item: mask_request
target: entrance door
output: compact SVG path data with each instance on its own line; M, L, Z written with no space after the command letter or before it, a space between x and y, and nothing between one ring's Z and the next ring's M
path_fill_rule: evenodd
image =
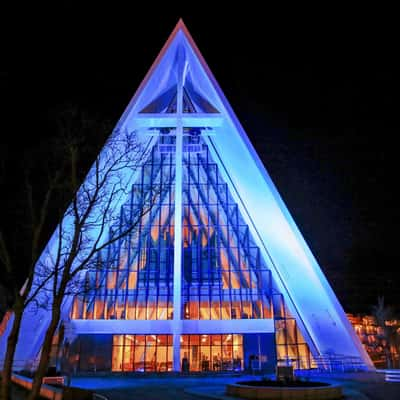
M192 371L212 371L216 372L223 371L241 371L243 368L243 347L241 334L214 334L190 335L181 335L181 367L183 372Z
M244 359L245 365L245 369L250 370L258 370L260 369L265 372L275 372L276 356L275 333L260 333L258 334L244 334L243 337Z

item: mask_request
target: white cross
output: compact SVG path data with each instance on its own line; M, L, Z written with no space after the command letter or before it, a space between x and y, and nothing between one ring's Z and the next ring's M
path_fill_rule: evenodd
M221 127L223 123L223 119L220 113L183 113L183 90L185 75L185 64L184 57L179 57L178 64L176 69L177 79L176 113L149 113L137 114L135 118L136 127L140 129L148 129L153 128L151 135L159 135L162 128L171 128L170 135L175 135L175 201L174 224L174 257L173 280L173 319L172 323L173 343L174 354L173 359L173 368L176 372L180 370L180 339L182 332L181 301L182 257L182 186L183 164L183 156L184 148L183 144L184 128L212 128L200 134L203 136L207 136L211 135L215 128Z

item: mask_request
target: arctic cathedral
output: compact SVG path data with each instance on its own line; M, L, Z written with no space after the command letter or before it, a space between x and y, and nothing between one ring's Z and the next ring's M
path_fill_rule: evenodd
M374 369L371 361L362 346L337 299L228 102L183 22L179 21L117 124L118 131L137 132L138 138L148 151L139 168L129 179L126 192L115 206L115 214L139 213L145 197L151 190L156 193L154 206L142 216L137 231L106 248L101 255L103 269L87 272L87 279L97 283L94 289L68 298L64 301L59 332L55 340L75 372L196 371L240 371L248 369L273 369L279 361L290 362L295 368L306 369L316 365L316 361L327 355L336 356L343 360L356 360L362 369ZM15 359L27 365L38 357L49 319L48 312L39 309L34 312L26 311ZM3 334L0 340L0 361L4 356L10 322L3 321Z

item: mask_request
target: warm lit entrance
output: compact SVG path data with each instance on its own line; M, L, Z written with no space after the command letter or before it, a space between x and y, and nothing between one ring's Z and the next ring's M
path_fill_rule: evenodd
M236 334L210 335L202 334L204 335L181 335L181 363L182 371L239 371L243 369L243 339L242 335Z
M160 372L171 371L173 355L172 348L172 335L130 335L113 335L112 358L112 371L115 372L121 371L128 372L136 371L141 372L151 372L155 371Z
M235 334L211 335L181 335L181 365L182 371L239 371L243 369L243 335ZM172 335L130 335L113 335L112 358L112 372L164 372L172 370L172 359L173 355L172 340Z

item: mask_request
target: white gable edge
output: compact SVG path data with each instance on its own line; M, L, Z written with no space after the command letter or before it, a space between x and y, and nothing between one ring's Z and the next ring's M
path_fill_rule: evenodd
M250 218L246 222L256 230L265 250L271 255L275 268L281 268L275 274L275 278L279 276L286 300L292 299L293 303L290 309L295 316L303 322L309 334L318 348L320 353L325 353L333 350L338 353L342 351L349 355L361 357L369 368L374 369L371 361L344 312L332 289L300 232L259 157L216 81L210 78L221 98L232 122L244 146L239 146L231 151L229 157L227 149L232 149L232 142L238 138L231 136L231 131L225 135L217 133L212 139L216 146L222 161L225 165L234 184L240 187L240 197L248 203L254 203L245 207ZM276 224L285 231L280 237L273 234L269 230L267 225L270 221L263 220L262 216L269 213L277 219ZM297 256L289 257L283 257L283 253L290 252L290 248L285 247L285 234L289 234ZM260 210L257 203L265 200L263 187L270 192L269 209ZM299 284L299 277L304 277L305 272L314 284L302 290ZM253 161L253 168L248 163L243 170L244 147ZM255 178L254 174L260 174L259 179L247 186L242 183L247 179L251 180ZM279 254L270 249L276 247L282 250ZM289 265L283 265L286 258ZM234 179L240 175L243 179ZM286 268L287 274L282 274ZM303 262L296 262L300 258Z
M232 189L239 193L242 215L250 226L262 242L264 251L264 259L267 252L273 260L272 270L275 270L275 280L278 276L286 300L291 300L288 305L294 315L307 330L306 336L311 337L320 353L334 351L339 354L342 350L346 355L359 356L369 368L374 369L373 364L357 336L344 311L321 269L299 230L259 157L223 92L185 26L184 31L191 46L203 68L213 88L217 93L233 126L224 135L222 130L218 130L217 134L211 140L215 145L223 163L235 187L229 185L232 193ZM284 257L281 252L271 251L276 238L276 231L271 233L266 225L270 222L262 219L263 212L256 204L265 199L262 189L270 193L269 209L264 211L279 219L276 223L278 227L283 228L285 234L289 234L296 255L288 258L290 264L285 267L291 269L292 280L282 274ZM306 271L313 284L300 291L299 279ZM253 166L247 164L244 169L242 161L244 156L243 150L247 150L247 155L252 160ZM285 237L278 237L279 241L276 245L286 252L292 250L285 247ZM242 183L253 178L254 174L259 174L259 180L246 186ZM232 143L235 139L240 142L238 148L233 149ZM253 204L247 207L243 202L243 198L247 203L251 199ZM297 270L298 276L293 276L295 266ZM271 263L267 258L266 261L271 268ZM235 131L239 137L231 135ZM242 179L235 179L236 176L242 176ZM302 263L297 262L300 256ZM247 212L243 214L243 207Z
M342 351L349 355L360 356L369 368L374 368L370 359L354 331L326 278L301 234L234 112L201 54L182 21L180 21L165 44L116 125L116 129L123 129L138 109L138 101L145 92L154 73L163 61L163 57L170 48L178 34L184 35L210 83L210 87L216 94L223 106L228 122L224 127L217 129L217 133L211 140L215 146L214 155L218 154L230 178L226 180L232 194L236 193L242 214L259 244L267 263L273 272L275 279L282 291L290 309L305 330L305 335L314 342L318 352L323 353L333 348L338 354ZM34 331L39 337L48 325L36 317ZM19 354L25 354L28 343L32 344L32 340L23 340L17 349ZM7 339L3 336L0 342L0 352L2 352ZM37 345L30 349L30 357L38 352ZM114 206L117 213L118 206L123 204L122 200ZM265 201L264 208L260 208L259 201ZM31 316L27 315L24 319L35 320ZM308 282L299 282L306 276ZM65 307L69 307L70 301L65 301Z

